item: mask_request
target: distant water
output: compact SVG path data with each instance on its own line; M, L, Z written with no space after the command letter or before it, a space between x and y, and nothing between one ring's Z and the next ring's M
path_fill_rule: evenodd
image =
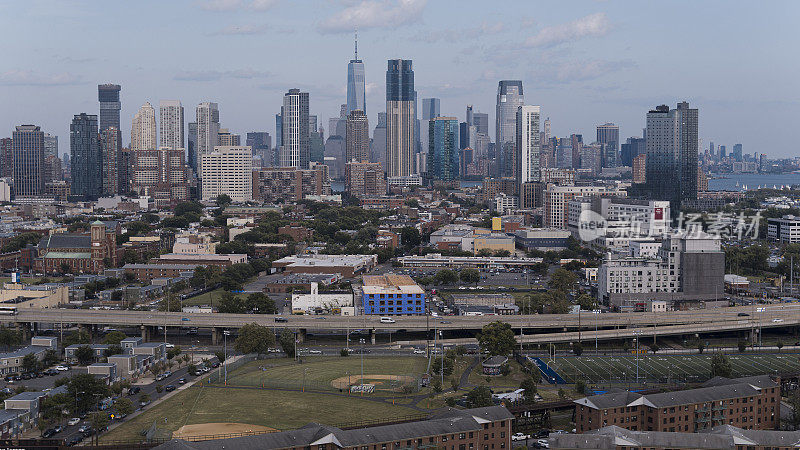
M742 191L746 185L748 190L758 189L758 186L771 188L776 185L778 189L783 185L789 186L793 185L800 185L800 174L796 173L782 174L732 174L720 174L718 175L726 178L717 178L708 180L710 191Z
M344 182L340 181L331 181L331 189L333 193L341 193L345 191L345 189Z

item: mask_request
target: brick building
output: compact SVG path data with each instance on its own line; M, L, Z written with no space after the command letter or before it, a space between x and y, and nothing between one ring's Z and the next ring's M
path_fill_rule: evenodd
M119 224L115 222L106 222L96 221L90 225L90 235L80 234L55 234L43 237L34 251L33 268L43 273L63 272L62 265L67 265L72 273L102 273L106 267L115 267L118 259L118 253L116 243L116 237L119 231Z
M511 448L511 424L514 416L502 405L463 410L447 409L426 420L363 428L343 430L333 426L311 423L299 429L216 441L191 442L174 439L155 448L159 450L205 449L226 447L233 448L245 448L301 450L410 450L433 449L462 450L506 450Z
M154 198L156 207L161 208L184 201L189 199L188 173L189 169L186 163L184 149L180 148L176 149L163 147L158 149L138 149L126 153L132 157L130 173L131 189L139 195L148 195ZM125 174L119 176L124 179Z
M348 162L345 166L345 188L348 193L357 197L368 197L385 195L387 189L385 176L380 163L359 162Z
M315 165L309 169L301 169L293 167L273 168L258 168L253 170L252 178L253 199L262 202L274 202L280 200L287 202L295 202L301 200L308 195L331 195L331 190L327 167L323 165Z
M575 415L576 431L580 433L609 426L616 426L635 431L696 432L722 425L729 425L744 429L769 430L776 429L780 421L780 384L766 375L733 379L716 377L708 381L700 388L643 395L631 392L615 392L586 397L575 401L576 407Z
M313 235L313 230L305 227L293 224L284 226L278 228L278 234L286 235L292 238L296 242L302 242L311 239Z

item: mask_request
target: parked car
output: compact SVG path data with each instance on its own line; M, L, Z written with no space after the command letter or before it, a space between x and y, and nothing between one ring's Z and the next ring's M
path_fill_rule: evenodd
M67 423L69 426L73 426L79 423L81 419L77 417L74 417L70 419L69 420Z
M41 436L44 438L49 438L55 435L56 433L54 429L52 428L51 428L44 431Z
M138 386L133 386L129 389L128 393L129 395L133 395L138 394L141 390L142 389Z
M83 440L84 436L81 434L76 434L72 436L66 442L67 446L75 446L81 442Z
M64 365L59 365L54 368L58 371L69 371L70 369L68 366Z
M512 441L520 441L528 439L530 436L527 435L522 433L516 433L511 436Z
M172 375L172 372L168 370L163 373L164 377L166 378Z
M59 425L58 425L53 428L53 429L56 434L61 432L62 430L63 432L63 426Z
M217 361L215 361L211 363L211 367L214 368L218 368L220 365L221 364Z
M91 427L88 425L82 425L82 426L78 428L78 432L83 433L87 431Z

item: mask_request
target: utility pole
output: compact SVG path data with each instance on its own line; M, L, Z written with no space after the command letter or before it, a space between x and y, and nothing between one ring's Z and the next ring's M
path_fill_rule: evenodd
M223 332L224 338L224 359L223 363L224 369L224 385L227 385L227 336L230 334L228 330L224 330Z

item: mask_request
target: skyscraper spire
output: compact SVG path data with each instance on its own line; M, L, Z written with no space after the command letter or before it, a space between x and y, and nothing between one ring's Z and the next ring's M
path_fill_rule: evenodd
M358 60L358 56L357 39L358 38L357 31L357 27L355 30L355 52L354 59L357 60Z

